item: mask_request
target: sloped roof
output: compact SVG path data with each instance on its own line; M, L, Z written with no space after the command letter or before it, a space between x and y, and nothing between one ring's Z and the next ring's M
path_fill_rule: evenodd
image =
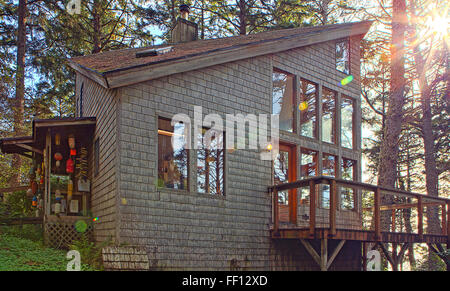
M364 35L370 27L372 21L364 21L362 22L348 23L311 27L286 29L263 32L255 34L214 39L191 41L193 42L174 44L168 44L151 47L123 49L72 58L70 61L70 65L81 73L94 79L106 87L120 87L121 82L113 82L116 84L110 84L108 77L110 75L118 76L127 71L136 70L150 69L154 66L193 59L205 58L206 56L222 54L251 47L258 46L263 48L265 44L272 44L276 42L281 48L284 41L296 39L301 39L302 41L298 43L297 47L308 45L322 41L327 41L353 35ZM172 51L162 55L141 57L136 57L136 53L153 48L163 48L162 47L173 46ZM271 49L263 50L258 50L257 54L272 53ZM325 35L326 33L327 37L317 38L318 35ZM212 64L205 62L205 67ZM158 73L156 77L160 77L162 73ZM168 70L169 74L175 72ZM249 57L246 53L244 57ZM315 37L315 41L311 38Z

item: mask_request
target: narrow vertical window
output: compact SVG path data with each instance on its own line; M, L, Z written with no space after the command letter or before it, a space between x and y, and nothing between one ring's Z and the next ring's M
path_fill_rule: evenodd
M301 164L301 177L304 178L310 177L317 176L318 170L318 162L317 164L318 156L318 152L311 150L302 148L301 151L300 166ZM301 187L300 190L300 198L299 200L301 205L309 204L310 194L309 187Z
M100 152L99 143L99 138L97 138L94 142L94 177L98 176L99 172L99 156Z
M336 142L336 92L323 87L322 94L322 141L335 144Z
M158 118L158 187L162 188L187 189L188 185L188 152L186 149L186 145L184 137L184 128L186 126L182 123L178 123L173 126L172 127L170 119Z
M347 40L343 40L345 41L340 41L336 43L336 69L341 72L348 74L350 73L350 58L349 41Z
M274 162L274 182L276 185L284 183L287 183L289 180L289 152L287 151L279 150L277 157ZM279 197L278 201L279 203L284 205L288 205L288 191L278 191Z
M336 156L324 153L323 155L322 164L322 173L324 176L328 176L335 177L336 175ZM322 187L322 191L321 204L322 208L329 208L330 204L330 186L328 185L323 185Z
M198 141L197 160L197 170L198 174L197 179L197 191L201 193L206 193L214 195L225 195L224 187L225 171L225 145L224 141L225 137L224 133L211 132L210 141L209 147L206 140L208 129L203 128L197 140Z
M317 85L313 83L306 80L302 79L300 83L300 98L299 102L300 120L300 135L313 138L317 138L317 132L316 125L317 127L316 117L317 91Z
M349 187L342 187L341 192L340 190L341 196L341 209L350 210L355 209L355 193L356 189ZM349 159L343 158L341 164L341 171L342 179L349 180L356 180L356 161Z
M348 148L353 148L354 144L354 131L353 127L354 121L354 100L346 96L343 96L341 103L341 146Z
M293 75L288 74L274 69L272 83L273 81L272 104L272 113L280 115L279 120L279 124L280 130L291 132L295 131L294 130L294 79Z

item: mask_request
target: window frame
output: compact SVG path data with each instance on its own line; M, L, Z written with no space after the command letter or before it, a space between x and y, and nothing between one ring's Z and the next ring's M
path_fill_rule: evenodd
M358 189L353 187L345 187L341 186L339 189L339 209L342 211L351 211L356 212L358 211L357 206L358 208L358 197L357 193ZM351 209L343 208L342 205L342 195L341 190L344 188L348 188L353 190L353 208ZM340 162L340 178L344 180L348 180L342 177L344 166L344 160L349 160L353 162L354 162L352 166L353 167L352 172L352 177L350 181L357 181L357 170L358 160L356 160L344 157L341 157Z
M186 187L182 189L178 188L170 188L165 186L163 187L159 187L158 181L159 177L159 171L160 167L159 162L159 135L160 137L159 129L160 131L159 124L159 120L162 119L167 121L171 121L171 118L166 116L162 114L157 114L156 119L156 142L157 140L156 155L157 159L156 164L156 185L157 191L179 191L184 193L189 192L190 192L191 182L191 159L190 150L189 148L185 148L186 153L187 157L186 173L187 175L185 179L186 179L187 183ZM190 124L185 124L186 127Z
M336 91L324 86L322 86L321 94L320 111L320 116L321 120L320 121L321 141L327 144L331 144L337 146L341 146L337 144L338 137L337 139L338 132L337 123L338 114L338 110L337 106L341 104L338 104L338 91ZM324 91L328 91L334 94L334 107L332 121L333 119L332 126L332 134L333 134L331 142L324 140L324 124L323 120L324 116Z
M297 105L297 97L298 93L297 86L297 75L284 70L280 69L276 67L272 67L272 76L271 87L272 91L271 96L271 113L274 114L273 109L273 74L275 73L284 74L288 76L292 77L293 81L292 84L293 88L292 89L292 101L291 99L293 109L292 112L292 132L284 130L280 128L280 130L284 133L291 134L295 134L298 132L297 125L296 111Z
M197 175L195 177L195 191L200 195L204 195L208 194L212 197L226 197L227 188L226 184L226 180L227 174L226 175L227 165L227 158L226 137L226 133L223 129L222 133L223 143L223 150L222 148L223 154L223 160L222 173L223 177L222 194L215 194L208 192L201 192L199 191L198 182L199 176L198 169L198 165L199 157L198 153L200 149L196 149L195 152L195 166L197 171ZM208 130L211 128L206 127L202 127L202 129ZM197 137L195 137L193 142L198 142ZM202 134L202 139L203 137L203 132Z
M344 38L335 41L334 52L335 66L335 70L342 73L347 75L351 75L351 47L350 38ZM337 58L337 46L339 43L343 43L343 42L347 43L348 57L348 72L342 71L337 68L337 63L338 65Z
M356 100L344 94L341 94L340 106L339 107L341 120L340 121L340 144L339 146L346 149L354 150L356 147L356 129L355 131L356 125ZM352 104L352 145L350 149L342 144L343 125L342 118L342 102L345 100L350 100Z
M319 87L320 87L318 83L311 81L305 78L300 77L299 80L299 86L297 95L298 95L297 101L295 105L297 109L300 106L301 102L302 93L301 86L302 82L306 82L314 85L315 87L315 118L316 118L313 131L313 135L312 137L304 135L301 134L302 128L302 123L301 118L302 114L300 111L299 114L298 135L304 138L310 138L308 139L318 140L319 138L319 119L318 121L319 115L320 106L319 97Z

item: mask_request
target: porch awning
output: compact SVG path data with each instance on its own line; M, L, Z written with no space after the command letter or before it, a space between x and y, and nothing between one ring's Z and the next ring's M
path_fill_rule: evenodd
M91 138L94 132L96 121L96 117L80 117L78 118L64 118L42 119L35 119L32 123L32 136L16 137L6 138L0 139L0 148L3 153L9 154L13 154L15 153L27 156L26 152L33 152L41 154L45 146L45 139L47 131L56 132L61 132L74 133L85 139Z

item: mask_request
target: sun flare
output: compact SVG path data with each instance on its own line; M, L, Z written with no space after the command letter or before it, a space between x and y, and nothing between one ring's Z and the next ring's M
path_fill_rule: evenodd
M449 25L450 19L446 17L439 15L433 15L428 17L426 24L427 28L432 32L437 34L440 36L448 36L448 32L450 27Z

